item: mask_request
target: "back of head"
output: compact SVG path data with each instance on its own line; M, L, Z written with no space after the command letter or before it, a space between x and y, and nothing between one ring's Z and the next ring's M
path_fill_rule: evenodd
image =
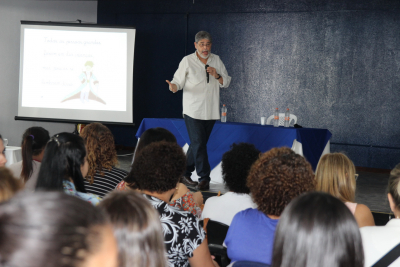
M160 142L152 143L144 148L137 156L128 175L124 180L128 183L135 183L140 190L146 190L152 192L163 193L176 187L177 183L184 172L186 163L186 157L182 149L178 144L162 141Z
M355 196L356 183L355 178L355 167L352 161L345 155L341 153L333 153L322 156L317 166L315 174L317 184L316 186L316 190L328 193L338 198L344 202L354 202Z
M221 163L223 178L225 183L230 191L237 193L244 193L248 194L250 191L246 184L247 178L250 168L255 161L259 158L261 152L255 148L254 144L244 143L237 144L233 143L229 151L225 153L222 158L222 165Z
M254 202L258 205L258 209L267 215L271 215L280 216L285 207L292 199L305 192L314 190L315 186L314 177L311 166L302 156L298 155L288 148L285 147L281 148L274 148L263 154L260 157L252 166L247 180L247 185L249 188Z
M67 181L71 178L78 192L85 192L84 183L81 171L81 167L84 163L86 152L84 141L80 136L70 133L60 133L51 138L46 147L37 182L36 189L47 190L56 190L63 191L63 181Z
M32 161L32 157L41 154L50 138L48 131L41 127L31 127L26 130L22 137L21 148L22 146L22 169L21 176L26 184L31 175L33 170Z
M176 137L169 131L164 128L159 127L155 128L151 128L147 130L141 135L140 140L137 146L136 153L137 154L145 147L155 142L164 141L173 143L177 143Z
M93 177L97 170L103 175L105 174L101 170L105 169L109 170L118 163L113 134L111 132L107 127L100 123L91 123L82 129L81 136L84 140L86 144L87 156L89 167L88 174L86 178L89 182L93 183Z
M387 192L391 195L395 205L396 210L400 210L400 164L397 164L395 168L391 171L388 183Z
M23 186L21 182L15 178L13 176L11 172L11 171L4 167L0 167L0 202L2 202L6 201L12 197L16 193L23 188Z
M72 196L59 192L42 192L38 193L19 194L10 200L0 205L0 252L1 266L29 267L64 267L81 266L87 257L97 251L99 245L102 241L101 226L106 226L106 220L102 213L91 204Z
M360 267L364 266L364 256L361 237L357 223L354 217L344 203L332 196L328 194L320 192L314 192L302 195L291 202L284 211L281 217L276 230L275 237L272 264L273 267L316 267L322 266L327 267Z
M123 192L113 192L107 195L99 205L108 215L112 224L114 231L114 235L117 239L119 250L119 267L139 267L143 266L152 267L161 267L166 266L165 248L164 243L164 238L158 212L154 208L145 198L135 191L127 191Z

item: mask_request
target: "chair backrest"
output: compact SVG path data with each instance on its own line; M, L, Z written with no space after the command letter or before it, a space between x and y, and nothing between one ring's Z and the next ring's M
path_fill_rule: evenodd
M289 125L292 126L297 123L297 116L290 114L290 118ZM283 126L284 124L285 113L279 113L279 126ZM272 119L273 121L274 115L272 115L267 118L266 126L267 125L273 124Z
M271 265L263 263L247 261L238 261L236 262L231 266L236 267L270 267Z
M229 226L225 224L216 221L210 220L209 220L206 226L206 230L207 234L208 244L215 244L222 245L224 241L229 228Z

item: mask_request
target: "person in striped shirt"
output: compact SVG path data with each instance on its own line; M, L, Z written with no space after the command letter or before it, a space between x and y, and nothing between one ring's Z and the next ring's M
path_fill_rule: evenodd
M89 170L84 182L85 182L85 188L88 193L96 194L102 198L109 192L115 189L116 187L128 173L125 171L115 167L118 163L114 140L112 133L107 127L100 123L92 123L83 128L80 136L85 140L87 152L87 158L89 165Z

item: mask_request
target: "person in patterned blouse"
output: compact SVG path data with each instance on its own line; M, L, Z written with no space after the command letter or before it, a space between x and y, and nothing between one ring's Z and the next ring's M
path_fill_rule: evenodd
M177 189L174 194L170 200L169 204L189 212L201 219L202 212L200 207L203 203L203 197L201 192L197 192L193 193L186 187L186 185L180 182L177 187ZM143 148L154 142L165 141L173 143L177 143L176 137L172 133L166 129L159 127L146 130L141 136L136 148L135 155L139 154ZM135 182L135 177L131 176L124 179L126 180L119 183L116 188L119 191L123 191L131 189L137 189Z
M173 195L179 182L180 178L184 174L186 163L186 158L182 148L175 143L161 141L146 146L136 157L129 176L135 176L136 185L144 194L145 198L150 202L159 213L170 266L183 267L189 266L194 267L200 266L209 267L214 267L205 237L205 233L200 224L198 219L191 213L169 205L168 203Z
M86 157L86 151L84 142L81 137L71 133L61 133L52 137L47 144L41 166L38 176L38 180L36 186L36 190L59 191L63 191L68 194L78 197L96 205L100 202L101 198L96 195L85 192L84 179L88 171L88 163Z

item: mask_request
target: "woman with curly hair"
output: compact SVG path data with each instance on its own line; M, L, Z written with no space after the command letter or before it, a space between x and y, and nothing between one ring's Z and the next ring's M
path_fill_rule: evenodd
M252 164L259 158L261 152L252 144L246 143L235 144L234 142L229 151L225 153L222 158L222 173L225 184L230 191L219 197L216 196L208 198L203 209L202 218L206 218L223 223L227 225L230 225L233 218L238 212L251 208L256 208L257 206L251 198L249 189L246 185L247 177Z
M310 164L302 156L295 154L290 148L274 148L269 151L261 155L259 159L252 165L247 181L247 185L258 208L256 209L247 209L236 214L229 228L226 238L224 242L227 247L228 257L233 261L253 261L271 265L274 235L277 224L282 212L292 199L305 192L314 190L315 186L315 182L313 172Z
M145 147L136 157L129 175L135 177L135 185L143 192L145 197L153 206L158 211L162 226L164 238L169 264L171 266L189 266L196 267L200 266L209 267L214 267L205 237L204 231L200 225L198 219L191 213L169 205L169 202L175 191L180 179L186 168L186 157L182 149L178 144L164 141L153 143Z
M355 167L352 161L345 155L341 153L333 153L322 156L317 166L315 174L317 184L316 185L316 190L328 193L336 197L346 204L355 217L360 228L366 226L373 226L375 225L373 216L369 208L362 204L355 203L355 189L356 191Z
M118 163L114 140L112 133L107 127L100 123L92 123L83 128L81 135L86 144L87 158L89 165L89 170L87 175L85 178L85 188L88 193L96 194L102 198L109 192L115 189L116 187L128 173L125 171L115 167Z
M199 218L201 217L202 212L200 207L203 203L203 197L201 192L192 193L186 186L186 185L180 182L177 186L177 189L172 197L170 201L170 205L180 208L191 213ZM139 154L145 147L155 142L164 141L172 143L177 143L176 137L172 133L166 129L159 127L146 130L141 136L140 140L137 145L135 156ZM137 189L134 176L129 176L122 181L115 189L123 191L129 189Z

